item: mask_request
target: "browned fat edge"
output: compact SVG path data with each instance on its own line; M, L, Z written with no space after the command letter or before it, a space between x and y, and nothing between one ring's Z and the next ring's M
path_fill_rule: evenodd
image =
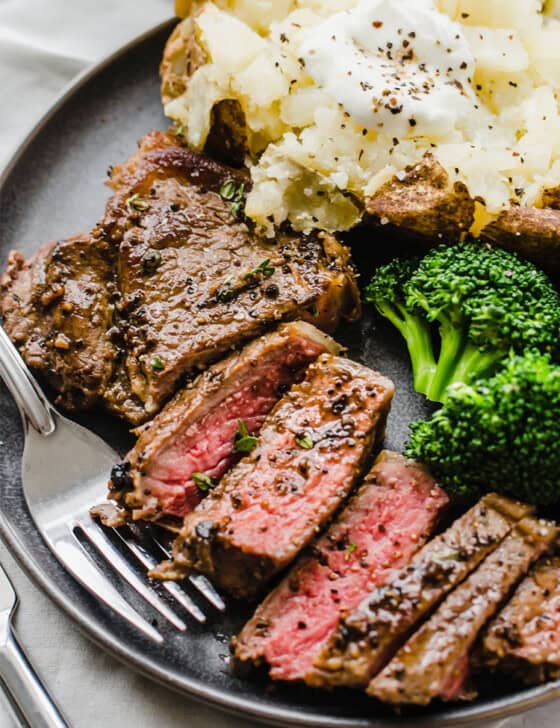
M353 613L341 618L337 629L326 648L320 652L315 662L316 672L313 677L313 684L318 687L346 686L359 688L366 686L374 675L384 667L419 622L427 618L450 590L469 574L490 553L495 549L516 523L533 511L532 507L492 493L485 496L471 509L441 534L433 539L416 554L409 566L399 570L391 581L376 588Z

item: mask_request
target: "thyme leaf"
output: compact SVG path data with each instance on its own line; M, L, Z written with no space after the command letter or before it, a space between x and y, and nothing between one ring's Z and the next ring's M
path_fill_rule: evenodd
M238 452L247 453L251 452L255 447L257 443L257 437L250 435L246 425L242 419L238 419L238 429L234 436L234 451Z
M139 211L145 211L149 209L150 205L147 201L143 200L139 193L135 193L126 200L126 204L129 209Z
M194 472L192 476L194 482L200 491L206 492L211 489L212 489L217 485L211 477L204 473L198 472Z
M304 449L309 449L309 450L313 448L315 444L311 436L307 433L299 433L295 435L295 441L298 446Z

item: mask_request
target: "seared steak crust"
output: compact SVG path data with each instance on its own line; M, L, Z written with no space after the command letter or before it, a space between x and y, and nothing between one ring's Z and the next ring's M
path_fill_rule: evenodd
M546 557L539 561L520 585L511 599L501 612L489 625L484 633L479 658L485 667L511 674L529 684L536 684L547 680L560 678L560 557Z
M325 331L334 331L341 317L359 316L359 296L347 249L332 236L320 233L302 236L283 231L274 239L261 239L237 215L247 175L185 148L173 134L154 132L143 137L139 151L125 163L114 168L110 184L114 191L101 225L91 233L43 249L27 263L15 252L2 282L0 302L8 327L30 365L45 374L61 393L60 403L75 409L103 401L106 406L136 425L154 415L187 377L281 321L303 317Z
M452 700L462 696L468 675L470 651L484 625L531 566L548 548L557 536L558 530L552 522L526 518L517 524L511 532L468 578L451 593L431 617L397 653L383 671L372 680L368 687L368 694L381 700L395 704L407 704L427 705L434 699Z
M58 403L71 411L94 405L102 395L112 378L118 363L118 349L112 337L112 331L115 287L113 279L114 260L112 247L100 237L98 231L44 245L27 261L16 250L10 254L6 271L2 277L0 305L6 331L19 348L24 359L29 366L44 375L58 392Z
M336 626L340 615L357 606L365 594L388 578L393 569L405 565L429 537L442 509L448 502L447 496L437 485L425 468L397 453L384 451L379 456L360 489L329 530L313 545L309 554L303 556L275 590L264 601L234 641L236 665L267 665L272 679L301 680L312 685L317 683L313 660Z
M266 418L256 448L236 466L224 476L218 487L187 517L173 550L173 577L190 567L208 574L215 584L237 597L252 597L277 573L289 564L331 517L351 491L375 442L383 436L385 423L394 388L389 380L355 362L324 354L311 365L303 382L292 387Z
M140 429L139 439L121 464L116 467L110 486L110 497L131 511L134 519L160 520L164 516L183 516L199 503L202 493L193 480L193 475L198 472L217 480L237 458L235 450L235 438L240 419L250 435L257 435L266 415L285 390L303 377L307 365L323 352L339 353L340 348L332 339L308 323L293 321L250 343L240 351L213 365L178 393L149 424Z
M317 681L326 686L340 686L365 687L369 681L387 662L417 624L499 544L518 520L531 512L531 508L490 493L442 533L424 546L414 557L409 565L395 572L393 576L376 589L349 615L341 620L335 633L315 661L315 666L321 671L317 673Z

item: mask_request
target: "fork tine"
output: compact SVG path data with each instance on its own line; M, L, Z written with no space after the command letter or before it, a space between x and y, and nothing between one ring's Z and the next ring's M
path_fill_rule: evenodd
M210 581L203 574L193 574L188 577L189 580L210 603L218 610L222 612L226 611L226 605L223 600Z
M186 625L169 607L136 573L108 538L95 523L87 524L80 520L75 522L75 527L79 529L116 572L120 574L129 584L140 595L179 631L186 631Z
M224 612L226 609L226 604L209 580L204 576L200 574L191 574L187 577L191 583L206 599L210 603L219 611ZM171 556L169 550L156 535L153 535L153 541L168 558Z
M155 628L129 605L111 583L102 573L84 549L69 526L66 532L58 532L54 538L49 538L51 548L65 566L79 583L95 596L120 615L124 619L154 641L159 643L163 643L163 637Z
M136 558L148 571L154 568L158 565L158 561L146 551L142 545L135 540L134 536L128 534L122 529L113 529L116 534ZM174 582L166 581L162 581L161 586L179 602L185 609L193 617L200 623L206 623L206 616L184 591Z

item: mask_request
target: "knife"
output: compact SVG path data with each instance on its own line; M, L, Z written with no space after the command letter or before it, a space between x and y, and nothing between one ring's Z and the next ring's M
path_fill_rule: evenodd
M69 725L42 684L19 644L11 623L18 602L16 592L0 564L0 678L10 693L21 713L32 728L69 728Z

